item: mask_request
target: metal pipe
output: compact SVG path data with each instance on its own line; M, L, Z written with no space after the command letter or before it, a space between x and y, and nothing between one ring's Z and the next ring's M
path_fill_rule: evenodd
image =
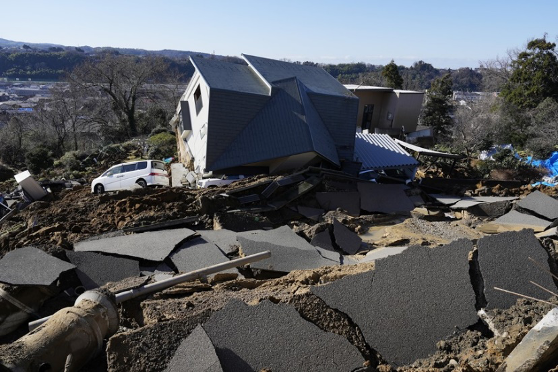
M250 263L259 261L271 257L271 251L265 251L259 253L222 263L189 272L164 280L119 293L115 295L116 301L117 304L140 296L163 290L178 284L191 280L222 271L227 269L244 265ZM51 317L45 317L40 319L33 321L28 324L29 330L33 330L48 320Z
M265 251L256 254L214 265L193 271L154 283L150 284L116 294L116 303L120 303L143 295L159 291L187 281L195 279L231 268L244 265L245 264L262 260L271 257L271 251Z

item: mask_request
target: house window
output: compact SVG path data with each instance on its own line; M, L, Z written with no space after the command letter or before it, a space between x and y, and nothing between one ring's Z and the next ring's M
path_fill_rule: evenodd
M365 104L364 107L363 113L362 122L361 126L363 130L366 129L370 130L372 127L372 120L373 116L374 106L373 104Z
M198 84L198 86L194 93L194 97L196 109L196 113L199 114L203 106L201 92L200 86Z

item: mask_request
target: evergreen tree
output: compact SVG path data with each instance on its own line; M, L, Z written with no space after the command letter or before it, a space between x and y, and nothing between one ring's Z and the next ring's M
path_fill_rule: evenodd
M547 42L546 35L542 38L538 39L534 39L528 43L526 50L518 54L517 58L512 61L512 73L510 79L501 91L501 96L508 102L522 109L531 109L536 107L548 97L558 100L558 61L555 43Z
M393 59L389 64L385 66L381 73L383 77L387 80L387 86L396 89L402 89L403 85L403 79L400 74L397 66Z
M452 81L450 73L443 76L443 77L435 79L432 83L431 88L426 93L426 103L421 114L421 122L423 125L430 126L434 129L435 135L439 138L447 136L450 132L452 121L451 115L452 107L450 101L452 97Z

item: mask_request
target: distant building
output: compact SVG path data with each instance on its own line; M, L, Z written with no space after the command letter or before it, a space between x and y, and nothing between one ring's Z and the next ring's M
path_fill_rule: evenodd
M345 87L356 95L359 99L359 104L357 122L357 128L364 132L398 135L402 133L409 133L415 131L417 125L420 112L423 103L424 93L416 91L399 90L383 87L356 85L345 85Z

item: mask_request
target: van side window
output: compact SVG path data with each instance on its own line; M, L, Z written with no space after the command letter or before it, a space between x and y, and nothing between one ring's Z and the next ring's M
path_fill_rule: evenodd
M119 166L107 171L105 175L108 176L116 174L120 174L122 171L122 166Z
M136 168L136 164L134 163L132 164L125 164L123 167L123 173L128 172L134 171Z
M147 167L147 162L145 161L141 161L143 162L138 162L137 165L137 170L146 169Z

